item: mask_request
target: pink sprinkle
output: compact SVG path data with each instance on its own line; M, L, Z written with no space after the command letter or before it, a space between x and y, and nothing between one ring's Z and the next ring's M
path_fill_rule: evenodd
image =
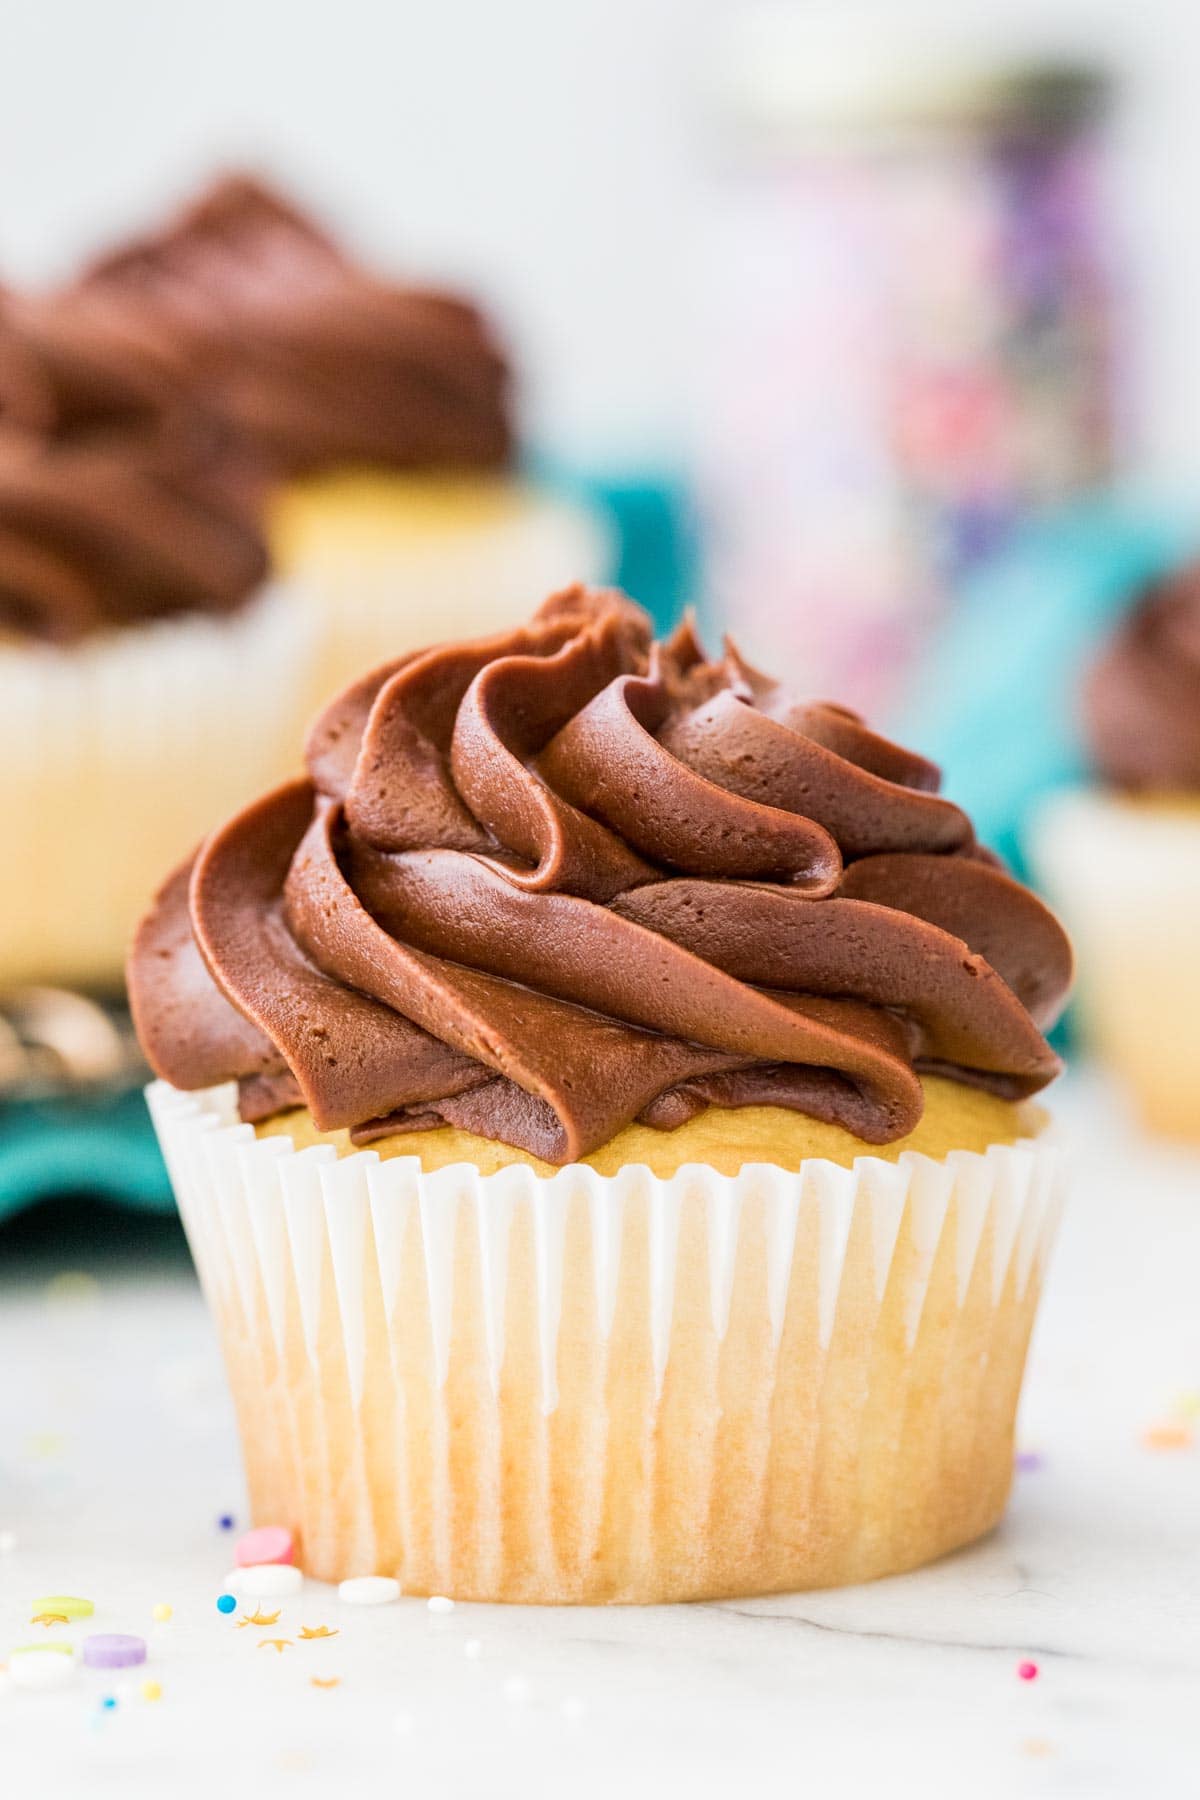
M235 1560L239 1567L267 1564L291 1564L294 1559L294 1542L292 1532L281 1526L265 1526L250 1531L242 1536L236 1545Z
M1033 1681L1038 1677L1039 1671L1038 1665L1032 1661L1023 1661L1018 1664L1017 1673L1020 1680L1027 1682Z

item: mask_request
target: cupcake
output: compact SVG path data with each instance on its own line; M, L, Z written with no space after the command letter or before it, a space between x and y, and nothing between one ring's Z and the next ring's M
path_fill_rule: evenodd
M1080 958L1080 1006L1084 1028L1102 1059L1124 1079L1144 1122L1154 1131L1200 1141L1200 755L1200 565L1151 585L1089 672L1083 690L1082 721L1098 785L1056 795L1036 820L1031 850L1039 878L1069 921Z
M366 667L426 640L431 617L450 634L518 623L527 611L528 598L583 571L602 574L607 537L593 515L521 478L516 470L508 365L487 323L473 306L450 294L396 284L364 269L289 202L251 178L224 179L159 233L112 254L87 273L83 285L165 325L206 394L281 477L272 523L275 559L308 597L324 628L323 686L331 694Z
M303 630L264 586L268 554L260 526L261 478L228 446L225 430L197 412L173 352L160 336L95 299L0 300L0 757L4 770L6 854L0 861L0 987L29 982L117 985L131 933L164 857L176 859L230 810L293 765L287 726L309 677Z
M855 1582L922 1563L986 1532L1005 1506L1023 1361L1058 1201L1058 1158L1032 1097L1059 1069L1042 1033L1064 1002L1071 953L1055 918L976 844L966 815L937 794L937 771L836 706L795 703L730 649L710 663L689 626L653 645L646 616L623 596L574 588L550 599L522 630L406 656L354 684L317 719L307 742L307 773L240 813L167 881L137 933L129 969L135 1024L155 1072L150 1106L228 1361L255 1519L291 1525L310 1573L327 1580L384 1571L410 1591L493 1601L657 1602Z

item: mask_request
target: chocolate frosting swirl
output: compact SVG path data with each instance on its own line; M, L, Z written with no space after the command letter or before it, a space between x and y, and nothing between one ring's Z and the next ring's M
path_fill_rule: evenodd
M185 1089L237 1077L246 1119L305 1102L322 1130L349 1126L355 1139L448 1121L559 1163L587 1155L635 1118L668 1129L707 1105L776 1104L842 1123L873 1144L906 1135L923 1109L919 1070L937 1070L1017 1099L1043 1087L1059 1068L1040 1032L1060 1011L1070 979L1070 947L1053 916L977 847L965 814L937 794L938 771L833 705L795 703L729 648L710 663L689 626L652 645L646 616L621 595L572 589L548 601L522 631L413 654L366 677L325 710L308 738L308 777L264 798L215 834L163 890L135 940L129 975L139 1035L156 1071Z
M1114 785L1131 790L1200 793L1200 563L1150 587L1088 675L1084 692L1085 728L1096 767Z
M171 347L147 325L137 326L101 299L76 296L33 299L0 296L0 627L57 642L71 642L99 629L183 611L229 612L249 596L267 571L267 552L259 521L263 479L218 423L198 410Z
M167 332L204 392L273 465L293 474L364 463L404 469L494 468L506 464L513 450L507 365L479 312L459 298L432 290L394 285L357 266L332 239L282 197L251 177L226 177L165 228L106 257L86 272L82 284Z

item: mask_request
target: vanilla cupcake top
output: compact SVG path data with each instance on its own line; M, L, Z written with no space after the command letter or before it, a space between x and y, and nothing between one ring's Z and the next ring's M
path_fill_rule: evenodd
M146 323L137 324L97 297L27 298L0 295L0 632L68 644L101 630L185 611L227 612L242 604L259 585L267 569L267 552L259 521L263 478L219 422L199 410L172 347Z
M477 309L450 294L388 282L355 264L334 241L285 199L251 177L224 178L163 229L112 253L87 271L81 284L167 332L205 393L272 464L288 473L324 471L352 464L428 470L488 469L506 464L513 452L508 365Z
M921 1071L935 1071L1016 1099L1042 1088L1060 1067L1041 1034L1062 1007L1070 978L1070 947L1052 914L976 845L967 816L937 794L938 771L836 706L795 702L730 648L709 663L689 626L653 645L647 616L621 595L572 589L549 600L521 631L416 653L367 676L326 709L308 736L308 775L245 809L167 882L135 938L128 975L139 1036L155 1071L182 1089L236 1079L246 1120L306 1103L320 1129L349 1127L355 1140L447 1122L562 1164L590 1153L635 1119L669 1130L706 1106L777 1105L843 1124L869 1144L905 1136L922 1115Z
M1090 672L1084 691L1085 728L1096 767L1113 785L1131 790L1200 794L1200 565L1194 565L1148 589Z

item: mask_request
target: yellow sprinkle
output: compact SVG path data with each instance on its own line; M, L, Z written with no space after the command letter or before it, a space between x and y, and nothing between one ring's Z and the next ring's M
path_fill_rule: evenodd
M162 1695L161 1684L155 1680L147 1679L141 1683L140 1691L143 1699L148 1702L155 1702L161 1699Z
M161 1602L154 1605L151 1615L156 1623L165 1623L170 1621L173 1615L173 1609L170 1604ZM149 1683L145 1685L154 1685Z
M237 1628L241 1629L247 1626L268 1626L277 1622L280 1616L280 1608L271 1613L264 1613L258 1608L254 1613L250 1615L243 1614L237 1622Z
M1182 1392L1177 1398L1174 1404L1173 1410L1177 1416L1184 1418L1195 1418L1200 1417L1200 1391L1193 1391Z
M291 1640L281 1639L265 1639L260 1641L258 1648L271 1647L275 1648L277 1652L281 1654L287 1647L291 1647Z
M48 1628L53 1625L68 1624L68 1618L66 1614L53 1612L45 1612L34 1615L30 1620L30 1624L39 1624Z
M79 1619L92 1617L94 1610L94 1603L89 1599L83 1597L70 1595L51 1595L40 1597L33 1602L33 1610L35 1614L55 1614L67 1619Z
M331 1629L324 1625L313 1628L301 1625L299 1635L302 1640L308 1640L329 1638L339 1634L337 1629Z
M1025 1754L1034 1757L1043 1758L1054 1754L1054 1746L1051 1741L1043 1738L1031 1738L1023 1741L1022 1748Z
M337 1677L324 1679L316 1677L311 1677L311 1683L315 1688L324 1689L333 1689L340 1684L340 1678Z

